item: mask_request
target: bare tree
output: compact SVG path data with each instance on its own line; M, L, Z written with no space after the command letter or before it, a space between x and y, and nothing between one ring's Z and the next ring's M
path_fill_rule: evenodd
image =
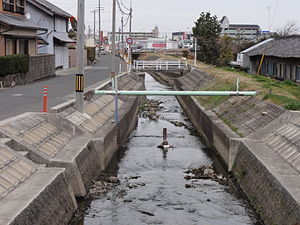
M277 29L276 34L277 37L281 38L296 34L298 32L298 28L297 23L295 20L290 20L292 21L288 21L286 25L284 27Z

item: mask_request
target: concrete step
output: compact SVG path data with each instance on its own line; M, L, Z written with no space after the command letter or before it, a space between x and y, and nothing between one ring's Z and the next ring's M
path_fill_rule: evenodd
M38 166L18 152L14 151L2 143L0 145L0 224L23 224L21 225L41 224L45 225L49 224L66 224L77 208L77 204L73 193L70 188L69 188L64 176L64 169L54 168L45 168ZM39 213L33 215L31 214L39 208ZM54 207L42 207L46 205L47 206L51 205Z

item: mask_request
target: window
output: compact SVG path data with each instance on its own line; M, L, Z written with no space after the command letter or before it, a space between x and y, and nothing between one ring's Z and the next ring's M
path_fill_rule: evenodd
M3 0L3 10L6 11L14 12L15 4L14 0Z
M5 11L16 12L14 13L24 14L25 2L25 0L3 0L3 10Z
M287 74L287 65L285 64L283 64L283 77L286 78Z
M11 39L6 39L5 43L6 45L6 55L10 55L17 54L17 40Z
M300 65L296 67L296 80L299 81L300 81Z
M16 8L16 12L19 13L24 14L24 0L15 0L17 1Z
M275 76L279 75L277 73L277 65L274 61L273 66L273 75Z
M28 40L19 40L19 54L29 54L29 49L28 45L29 47L28 43L29 44Z

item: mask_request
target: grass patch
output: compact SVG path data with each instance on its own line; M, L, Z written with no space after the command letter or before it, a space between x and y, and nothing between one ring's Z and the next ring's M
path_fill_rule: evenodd
M237 128L228 120L222 117L221 116L222 121L229 127L232 129L230 130L232 130L241 137L243 137L243 135L242 134L238 132L238 128Z
M285 106L283 107L289 110L300 110L300 100L292 99L285 96L278 95L274 94L266 94L263 99L266 100L270 99L271 100L274 102L275 102L280 105L281 105Z
M290 110L300 110L299 104L300 100L300 89L298 85L294 82L290 81L281 81L277 80L264 76L260 75L256 75L250 74L240 70L229 67L217 67L213 65L209 65L198 61L197 66L200 70L214 77L213 81L206 86L206 88L200 90L223 91L228 91L237 89L235 87L237 78L240 78L240 91L247 91L254 90L258 91L257 98L259 99L263 99L277 105ZM222 96L217 96L207 97L201 96L203 97L198 97L199 102L205 107L211 109L226 101L230 97ZM152 53L147 56L150 57L155 55L162 59L171 59L175 60L179 58L169 55L165 55L161 53ZM188 62L193 66L193 61L191 60Z
M232 80L229 79L224 82L221 82L217 80L213 80L209 85L202 89L200 90L203 91L231 91L236 89L235 84L233 80ZM209 109L212 109L216 107L224 102L229 99L229 96L202 96L198 97L198 99L203 106Z

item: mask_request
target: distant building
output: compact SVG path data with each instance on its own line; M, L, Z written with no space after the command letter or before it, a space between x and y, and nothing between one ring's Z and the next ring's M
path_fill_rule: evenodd
M228 35L229 37L242 39L246 39L248 40L256 38L261 33L261 29L259 25L251 24L230 24L228 19L225 15L220 21L221 29L222 27L221 34L222 35Z
M158 27L156 27L150 32L131 32L131 39L132 37L134 41L141 40L146 40L150 38L158 38L159 36L159 31ZM116 41L117 43L122 41L122 33L120 32L116 32ZM123 32L123 37L125 43L126 40L129 36L129 32ZM111 32L108 32L108 38L110 45L112 42L112 36Z
M257 74L259 66L261 59L264 54L264 57L260 73L271 77L275 77L279 79L286 80L291 80L300 82L300 35L293 35L288 37L279 39L269 39L254 46L242 52L244 56L243 60L249 72L253 74ZM249 59L249 62L244 61Z
M191 32L173 32L172 35L172 40L176 41L187 40L191 40L192 35Z
M142 50L171 50L178 49L178 41L166 40L168 39L160 38L150 38L147 40L140 40L135 42L135 46Z

